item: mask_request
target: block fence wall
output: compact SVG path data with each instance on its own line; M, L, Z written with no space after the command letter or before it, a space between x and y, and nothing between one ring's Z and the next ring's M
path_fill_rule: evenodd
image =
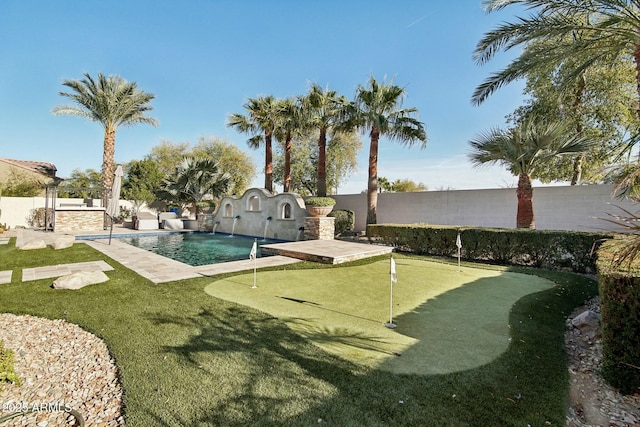
M502 189L431 191L407 193L378 193L377 224L391 223L400 224L423 223L437 225L449 225L512 228L516 228L517 197L515 188ZM556 186L535 188L533 199L536 228L540 230L614 231L621 229L603 219L612 217L607 214L623 214L618 206L635 213L639 211L639 206L627 200L622 200L612 197L613 185L583 185L581 186ZM355 231L366 231L367 203L367 194L330 196L336 199L337 203L334 209L349 209L355 212Z

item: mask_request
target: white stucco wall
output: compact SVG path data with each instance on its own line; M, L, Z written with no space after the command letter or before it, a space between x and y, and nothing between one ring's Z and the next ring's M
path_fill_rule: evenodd
M252 236L294 241L302 234L300 228L304 227L304 220L306 213L303 200L299 195L292 193L284 193L273 195L263 189L251 188L240 197L231 196L222 198L213 217L217 232L231 233ZM283 204L288 204L290 208L289 213L289 218L285 218L283 214Z
M382 193L378 195L378 207L377 214L378 224L389 223L409 224L414 223L425 223L437 225L457 225L512 228L516 226L517 201L515 188L500 189L435 191L408 193ZM616 226L603 220L610 217L607 213L619 214L623 212L614 205L620 206L633 212L638 211L638 206L626 200L613 199L611 195L612 185L585 185L583 186L560 186L535 188L533 200L536 228L542 230L569 230L592 231L615 230ZM336 209L349 209L355 212L356 231L366 230L367 203L365 194L331 196L337 200Z

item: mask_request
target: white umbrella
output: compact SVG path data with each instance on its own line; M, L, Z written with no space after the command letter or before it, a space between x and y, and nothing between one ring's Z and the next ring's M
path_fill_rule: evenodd
M106 210L106 214L110 217L111 223L110 233L109 240L109 245L111 242L111 238L113 227L114 218L118 215L119 207L119 201L121 189L121 184L123 173L122 166L118 165L114 173L114 178L111 191L111 195L108 201Z
M123 173L122 166L118 165L114 173L114 178L111 190L111 194L107 204L107 208L106 212L111 218L115 218L118 214L118 208L121 189L121 184Z

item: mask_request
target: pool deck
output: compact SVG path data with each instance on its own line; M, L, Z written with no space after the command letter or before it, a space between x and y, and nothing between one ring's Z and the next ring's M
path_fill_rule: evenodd
M109 243L108 238L103 238L109 231L88 233L75 233L77 240L85 243L154 283L161 283L193 278L213 276L219 274L249 270L255 267L261 268L291 264L304 260L334 264L390 253L394 248L374 245L336 240L287 242L260 246L261 250L273 256L257 258L255 262L250 259L203 266L191 266L124 243L115 238ZM20 247L31 240L42 240L49 245L62 236L67 234L26 229L19 229L14 231L17 238L15 246ZM40 267L29 274L48 274L61 275L68 274L69 265ZM115 226L112 236L150 234L149 230L144 232ZM174 230L154 230L152 234L176 232Z

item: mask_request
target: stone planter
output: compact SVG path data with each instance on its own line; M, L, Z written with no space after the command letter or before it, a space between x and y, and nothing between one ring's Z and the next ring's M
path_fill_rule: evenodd
M328 215L333 209L333 206L308 206L307 204L306 209L310 216L315 217L324 217Z

